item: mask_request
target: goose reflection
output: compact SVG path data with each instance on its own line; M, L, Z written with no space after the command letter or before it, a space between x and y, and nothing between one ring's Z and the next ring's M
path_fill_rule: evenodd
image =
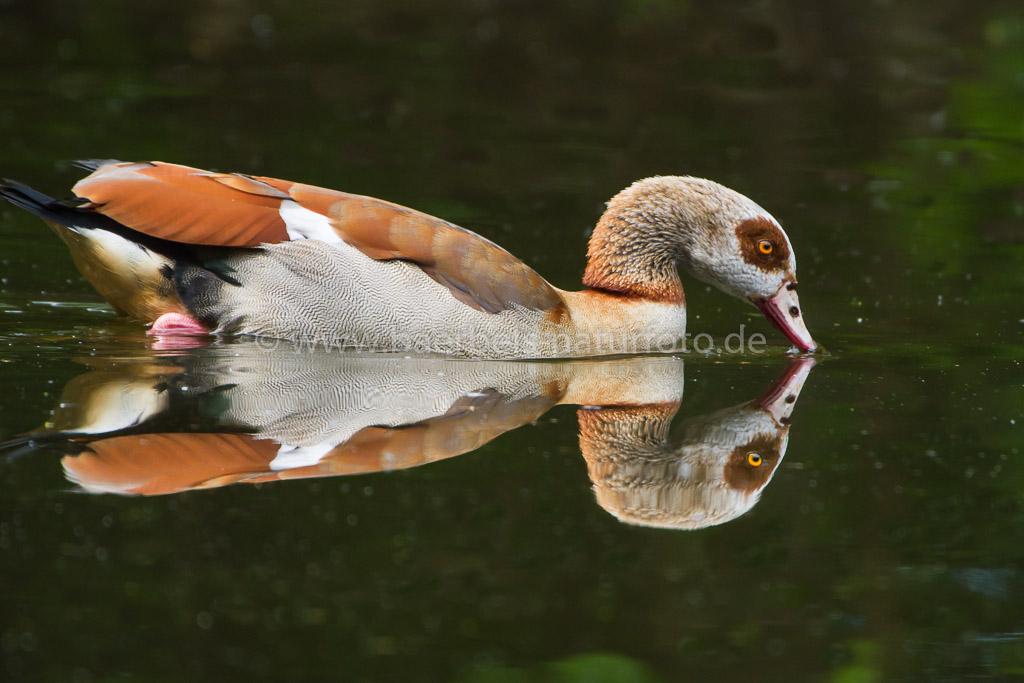
M502 434L537 419L556 404L573 404L579 407L580 444L599 504L625 523L692 529L722 523L752 508L784 455L793 406L814 361L795 359L764 395L753 401L683 422L672 439L668 428L681 403L684 383L683 361L669 357L534 363L389 356L266 352L254 346L234 345L153 360L89 360L90 371L69 381L48 424L18 440L22 450L58 447L66 477L85 491L129 495L159 495L236 484L378 472L414 467L473 451Z
M617 406L592 410L585 407L578 410L581 446L598 503L621 521L632 524L663 528L694 529L725 523L745 513L756 504L786 452L789 432L789 419L814 360L798 358L758 399L686 420L676 427L678 438L669 439L669 426L679 406L670 404L629 407Z

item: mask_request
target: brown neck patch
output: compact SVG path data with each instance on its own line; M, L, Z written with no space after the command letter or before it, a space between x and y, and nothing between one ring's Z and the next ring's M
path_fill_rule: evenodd
M748 263L766 272L775 272L784 271L788 268L790 260L790 250L786 237L779 228L770 220L762 215L744 221L738 224L735 229L739 240L741 257Z
M596 290L653 301L680 304L686 303L677 271L671 243L663 233L640 230L628 220L618 217L609 210L600 220L591 238L588 249L588 261L583 280L583 284Z
M661 403L629 406L580 407L577 411L581 452L590 467L602 462L616 462L655 457L665 449L672 420L679 408L680 402L673 401Z
M731 488L741 490L748 494L763 488L775 470L781 458L780 451L783 432L777 436L760 435L756 437L749 443L736 447L731 454L725 467L724 476L726 482ZM753 452L761 457L759 466L754 466L749 463L748 459Z
M685 305L685 295L677 274L674 279L670 278L654 281L646 281L642 283L619 281L613 278L605 278L584 276L583 284L591 289L582 291L593 297L607 297L611 299L626 298L642 299L653 302Z

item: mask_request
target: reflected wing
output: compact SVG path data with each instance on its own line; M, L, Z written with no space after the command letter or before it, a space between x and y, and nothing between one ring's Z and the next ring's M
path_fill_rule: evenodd
M333 448L314 464L281 470L280 454L285 449L277 442L247 434L194 434L190 433L129 435L97 440L87 444L81 454L64 456L63 465L67 478L88 491L123 494L158 495L197 489L218 487L240 482L256 483L288 479L344 475L402 469L437 461L475 450L504 432L536 419L556 402L554 397L532 397L510 401L497 392L486 390L459 399L444 415L413 424L394 428L370 427L362 429L346 442Z
M359 431L345 443L338 446L317 464L278 473L279 478L294 478L364 473L409 468L437 461L476 450L505 432L535 420L556 403L556 397L534 396L510 401L494 390L485 390L460 399L443 415L410 425L395 428L369 427Z
M81 454L65 456L62 461L66 477L88 491L98 493L157 495L180 492L193 489L218 487L265 473L278 450L278 445L270 441L256 439L250 435L173 433L130 435L92 441Z
M185 166L156 162L107 162L84 162L94 172L74 185L74 193L90 202L81 208L101 213L134 230L163 239L186 244L243 247L305 238L345 242L376 260L402 260L416 264L433 279L448 288L457 299L479 310L498 312L516 306L534 310L548 310L565 305L555 289L531 268L502 248L478 235L445 221L386 201L271 178L210 172Z

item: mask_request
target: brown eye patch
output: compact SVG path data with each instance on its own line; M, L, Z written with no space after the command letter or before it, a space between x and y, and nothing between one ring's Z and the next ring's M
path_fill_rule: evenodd
M736 226L736 232L740 245L741 257L748 263L768 272L779 270L783 270L788 267L790 252L786 238L780 229L766 217L755 217L744 221Z
M749 443L736 447L730 455L725 467L724 477L726 482L730 487L750 493L763 487L771 476L780 460L779 452L782 434L776 436L758 435Z

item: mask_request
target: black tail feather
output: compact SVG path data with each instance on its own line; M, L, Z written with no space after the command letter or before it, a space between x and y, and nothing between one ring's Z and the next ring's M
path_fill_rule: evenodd
M108 230L120 233L125 232L125 227L113 220L96 212L81 209L77 205L87 201L80 198L72 198L64 200L57 200L22 183L9 179L2 179L0 183L0 197L25 210L38 216L47 221L74 228L95 228Z
M3 178L0 182L0 197L46 220L70 227L97 228L118 231L121 225L94 212L78 210L78 205L89 201L78 197L58 200L17 181ZM110 159L88 159L72 162L75 166L91 172L106 164L121 162Z
M2 454L4 460L11 461L18 459L37 450L41 447L41 443L32 435L24 435L0 442L0 454Z
M50 205L56 202L54 198L37 191L22 183L9 179L1 179L0 184L0 196L19 207L41 216Z
M96 171L99 167L110 164L123 163L118 160L112 159L83 159L71 162L73 166L92 172Z

